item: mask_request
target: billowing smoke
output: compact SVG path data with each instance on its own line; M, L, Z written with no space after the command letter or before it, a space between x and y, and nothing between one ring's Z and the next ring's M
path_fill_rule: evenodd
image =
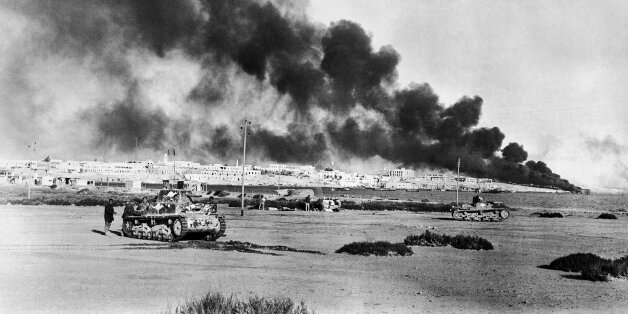
M6 1L1 6L1 17L8 16L7 28L18 34L1 43L8 61L1 65L11 73L0 78L13 90L3 89L2 93L14 120L28 120L31 116L36 126L19 140L33 136L53 123L74 131L81 141L60 143L52 135L41 140L53 156L88 150L128 156L139 147L142 152L160 153L174 146L188 158L206 162L233 160L240 154L242 120L251 120L250 155L254 162L270 161L321 164L335 158L404 162L405 166L454 169L460 157L466 173L528 183L537 175L549 175L540 162L523 165L520 157L512 158L511 147L504 152L505 158L497 156L505 135L497 128L478 128L483 100L478 96L464 96L452 106L443 105L430 85L417 83L402 89L394 89L400 56L392 46L373 48L370 37L360 25L344 20L333 23L327 28L310 22L301 11L285 1L227 0L133 1L59 0L54 2L38 1ZM39 114L43 108L56 118L47 124ZM38 90L41 85L55 87ZM574 188L565 181L562 187Z

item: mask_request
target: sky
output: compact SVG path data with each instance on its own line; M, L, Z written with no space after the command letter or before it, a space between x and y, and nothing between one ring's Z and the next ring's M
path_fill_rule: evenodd
M428 83L441 104L430 108L444 112L451 107L481 97L481 118L463 127L466 135L485 128L498 127L505 135L502 148L512 141L524 146L530 160L543 161L556 173L574 184L599 191L628 192L628 112L626 108L628 73L628 1L478 1L271 0L286 16L275 16L275 10L239 10L264 0L216 1L54 1L0 0L0 144L0 158L38 158L118 160L160 159L167 148L177 147L180 157L196 161L234 163L241 151L240 123L247 117L255 119L249 159L261 163L270 161L314 164L322 167L332 161L347 171L380 169L398 162L433 172L432 166L453 169L449 160L433 160L430 152L409 144L418 139L427 145L445 140L424 132L422 124L408 125L401 109L392 113L385 107L393 102L399 108L421 107L395 97ZM358 23L370 36L372 49L362 64L384 66L375 88L386 88L387 96L373 96L377 105L370 105L354 90L336 95L354 97L348 102L333 96L347 69L333 72L336 62L322 69L325 32L341 28L343 18ZM249 58L239 50L259 38L252 47L267 47L259 53L268 61L260 73L241 65L261 57ZM279 35L250 25L266 21L281 29L285 18L290 28ZM313 63L308 76L289 76L296 67ZM309 33L298 16L302 14L321 34ZM296 34L306 44L280 46ZM305 90L310 98L300 103L290 96ZM393 137L399 129L407 131L407 141ZM219 38L198 50L194 43L205 43L206 38ZM218 21L218 28L233 29L223 32L211 29L211 21ZM37 153L25 148L37 139ZM233 10L220 17L221 4ZM363 86L364 82L345 82L348 87ZM375 145L389 149L364 151ZM351 74L380 70L364 68ZM321 75L323 81L306 80Z
M355 21L371 34L374 46L391 45L401 54L398 84L403 86L413 82L429 82L444 103L451 104L464 95L480 95L484 100L480 126L498 126L506 136L504 143L515 142L522 144L532 160L543 160L557 173L575 183L587 187L612 191L628 188L628 110L626 105L628 76L628 2L622 1L430 1L400 0L396 1L346 0L342 1L319 0L310 2L307 10L311 20L327 24L343 19Z

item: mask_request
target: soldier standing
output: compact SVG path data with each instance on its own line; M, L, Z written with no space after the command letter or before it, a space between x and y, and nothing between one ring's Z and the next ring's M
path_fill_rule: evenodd
M266 198L263 194L260 200L259 208L260 210L264 210L265 208L265 204Z
M110 228L112 222L113 222L115 213L113 205L113 199L109 199L108 204L105 205L104 217L105 223L105 231L104 235L106 235Z
M308 196L305 199L305 211L310 211L310 204L311 200L310 195L306 195Z

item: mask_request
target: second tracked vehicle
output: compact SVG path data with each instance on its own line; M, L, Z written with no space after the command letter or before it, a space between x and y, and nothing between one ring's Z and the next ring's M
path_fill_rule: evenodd
M484 201L480 197L475 196L472 204L463 204L459 206L454 206L452 209L452 217L457 220L486 221L493 221L497 222L505 220L510 216L510 212L500 203Z

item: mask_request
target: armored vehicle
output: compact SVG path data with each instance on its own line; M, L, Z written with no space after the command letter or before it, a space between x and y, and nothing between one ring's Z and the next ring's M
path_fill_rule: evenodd
M454 206L452 209L452 217L457 220L489 221L502 221L506 219L510 216L509 212L501 203L484 201L480 197L477 196L473 198L473 204L463 204L459 206Z
M123 236L164 241L178 241L184 239L204 239L210 241L214 241L225 235L226 226L224 217L217 214L217 208L215 204L204 204L194 202L189 191L181 189L163 189L149 206L139 206L137 210L124 217L122 229Z
M319 198L315 204L315 208L319 210L320 211L332 212L336 212L340 211L341 206L341 202L337 199L329 198Z

